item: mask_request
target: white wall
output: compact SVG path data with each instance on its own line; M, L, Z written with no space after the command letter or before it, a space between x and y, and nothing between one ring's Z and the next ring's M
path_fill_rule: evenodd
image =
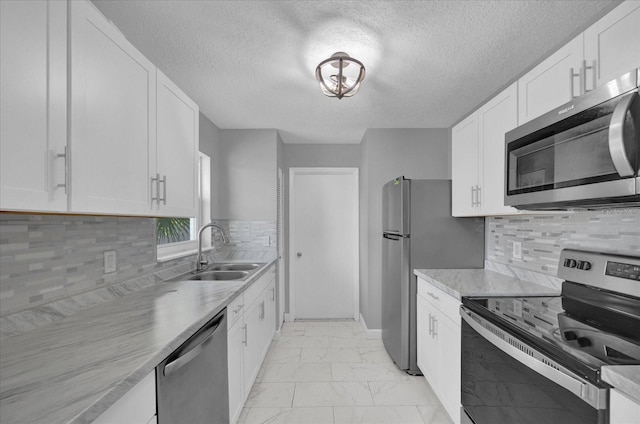
M415 179L451 179L450 160L450 130L444 129L370 129L366 131L361 144L360 218L360 309L368 329L381 329L381 261L382 249L381 236L382 214L382 186L388 181L399 176Z

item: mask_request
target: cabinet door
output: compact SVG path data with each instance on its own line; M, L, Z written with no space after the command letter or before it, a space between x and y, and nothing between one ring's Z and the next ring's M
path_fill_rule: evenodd
M610 413L609 422L612 424L637 424L640 413L640 404L629 398L621 392L615 389L611 389L610 394Z
M156 385L155 370L154 370L133 387L128 392L112 405L93 422L93 424L118 424L122 423L135 424L148 424L156 414Z
M617 7L585 31L584 36L584 45L586 65L591 66L595 62L596 68L594 74L593 69L587 71L586 78L587 89L593 89L594 81L597 87L625 73L640 67L640 1L626 1Z
M514 83L479 109L478 114L482 163L482 180L480 186L480 192L478 196L480 203L480 210L483 215L498 214L502 215L517 213L516 209L504 205L505 181L505 133L517 126L517 100L517 84Z
M276 303L275 282L274 275L270 269L268 273L272 280L265 291L265 306L264 331L265 336L263 350L263 357L266 356L266 352L267 352L273 339L276 327Z
M263 342L263 337L261 333L261 326L264 303L263 297L259 297L249 308L245 313L244 317L246 328L244 355L243 361L244 367L244 374L243 379L244 383L244 396L246 397L252 386L259 371L261 364L261 353Z
M478 124L477 113L474 113L452 129L452 216L472 216L477 214L476 201L476 190L478 183L478 166L479 160L478 137Z
M156 95L157 107L157 138L155 156L156 162L155 173L152 172L152 178L159 174L160 182L157 186L159 190L159 197L157 215L164 216L193 217L197 216L197 168L199 107L162 73L157 71L157 91ZM151 187L154 192L157 187Z
M518 80L518 94L519 98L518 121L520 125L553 109L569 101L575 96L580 96L580 78L571 74L579 74L582 65L583 55L583 35L581 34L554 53Z
M228 339L227 343L228 355L228 374L229 396L229 415L230 423L236 422L241 412L245 397L243 367L245 331L245 326L241 317L229 330L227 335Z
M455 323L438 310L434 325L437 341L436 357L438 386L436 391L443 405L455 423L459 424L461 400L461 331L460 324Z
M64 155L67 142L66 123L67 61L67 23L66 2L41 0L35 1L4 1L0 2L0 149L0 210L67 211L67 199L64 186L66 178L65 168L66 159Z
M436 391L439 383L437 373L436 352L436 347L437 339L435 338L432 330L436 314L436 310L423 296L417 295L417 313L416 317L417 321L417 363L431 387Z
M155 142L155 115L156 69L142 54L133 47L117 29L87 1L71 1L70 5L71 15L71 89L72 211L87 212L147 215L151 214L149 155L150 144Z

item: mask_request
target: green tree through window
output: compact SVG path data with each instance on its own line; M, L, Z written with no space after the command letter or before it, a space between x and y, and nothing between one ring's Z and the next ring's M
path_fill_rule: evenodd
M174 243L176 242L187 241L191 239L190 228L190 218L157 218L157 243L160 244Z

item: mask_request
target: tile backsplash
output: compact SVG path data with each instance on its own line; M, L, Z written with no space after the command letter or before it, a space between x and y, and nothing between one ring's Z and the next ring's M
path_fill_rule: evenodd
M590 250L614 252L623 254L640 255L640 207L631 209L616 209L596 211L580 211L539 215L523 215L486 218L486 245L485 254L487 260L555 276L557 272L560 252L564 248L576 248ZM514 241L522 243L522 258L518 259L513 256Z
M0 214L0 315L5 315L16 311L123 281L150 272L156 264L155 219L148 218L9 214ZM117 272L104 274L104 251L116 251Z
M0 316L5 316L54 301L105 287L114 287L118 284L173 267L183 262L193 261L193 256L160 263L156 263L155 218L19 214L1 213L0 218ZM213 253L214 260L252 260L264 262L276 258L276 226L274 221L218 220L228 230L230 244L222 246L222 242L214 232L214 246L220 246ZM104 251L116 251L117 272L104 274Z

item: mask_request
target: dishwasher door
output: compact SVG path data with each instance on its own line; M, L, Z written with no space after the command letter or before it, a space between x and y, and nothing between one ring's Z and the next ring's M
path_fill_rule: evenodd
M224 309L156 367L158 424L224 424L229 423L227 357L227 330L226 309Z

